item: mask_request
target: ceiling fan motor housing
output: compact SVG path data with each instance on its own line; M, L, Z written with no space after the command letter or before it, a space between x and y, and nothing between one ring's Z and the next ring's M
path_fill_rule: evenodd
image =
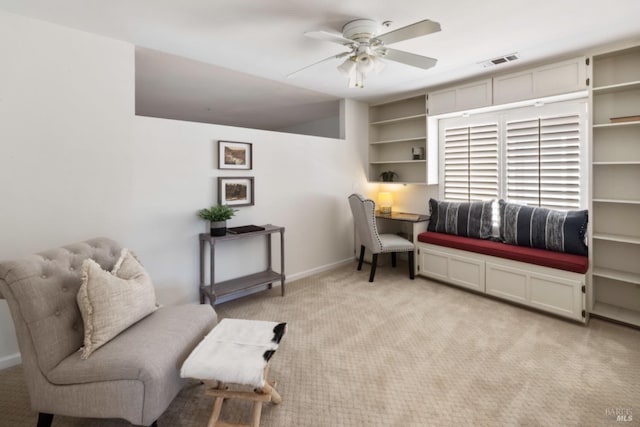
M368 42L372 38L379 34L380 30L380 24L374 20L366 19L359 19L357 20L351 21L344 25L342 31L345 38L359 42Z

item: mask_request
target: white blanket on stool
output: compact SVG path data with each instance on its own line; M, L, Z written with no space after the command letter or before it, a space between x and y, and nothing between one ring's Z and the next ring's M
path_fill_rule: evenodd
M198 345L187 358L182 366L180 374L182 378L193 378L203 380L218 380L226 383L245 384L260 388L265 385L264 370L272 353L278 348L278 344L284 332L277 334L276 329L280 324L283 329L287 325L276 322L236 319L223 319Z

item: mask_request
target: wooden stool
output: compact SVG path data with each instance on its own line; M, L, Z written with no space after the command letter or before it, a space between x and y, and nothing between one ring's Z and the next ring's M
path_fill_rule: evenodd
M212 413L207 427L259 427L263 402L282 403L282 398L275 389L276 383L267 379L270 360L278 347L280 341L286 330L286 323L233 319L223 319L202 341L191 353L181 368L181 377L186 378L197 378L206 383L214 381L216 386L207 386L205 393L215 397ZM235 424L219 420L224 399L232 398L253 401L251 424ZM229 390L228 383L254 387L253 391Z
M261 416L263 402L272 402L279 405L283 400L275 389L276 381L268 381L261 389L255 389L253 392L249 391L235 391L229 390L225 383L219 382L216 387L207 388L205 393L215 397L212 413L207 426L210 427L259 427ZM237 424L220 421L219 418L223 403L225 398L232 398L253 401L251 424ZM265 369L265 378L266 378L268 370L268 365Z

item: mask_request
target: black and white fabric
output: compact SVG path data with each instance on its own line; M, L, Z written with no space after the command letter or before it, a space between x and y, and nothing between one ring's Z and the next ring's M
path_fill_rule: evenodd
M492 236L492 200L473 202L447 202L429 199L430 213L430 218L428 226L428 231L450 234L466 237L485 239L490 239Z
M529 206L506 202L500 199L500 237L505 243L581 255L588 255L588 249L585 243L585 236L588 220L588 210L563 211Z

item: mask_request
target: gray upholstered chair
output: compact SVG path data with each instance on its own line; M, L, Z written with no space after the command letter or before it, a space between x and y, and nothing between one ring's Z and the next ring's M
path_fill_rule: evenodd
M122 418L136 425L153 425L185 384L179 373L180 366L193 349L217 322L216 314L210 305L193 304L162 307L131 326L94 352L87 360L81 360L79 350L83 343L84 331L83 321L76 301L76 295L81 284L81 267L85 258L93 258L103 269L111 271L120 255L121 247L114 241L102 237L39 253L17 261L0 262L0 294L7 300L15 327L32 408L39 413L38 426L50 426L54 414L77 417L104 418Z
M370 250L372 254L371 268L369 282L373 282L376 270L378 253L391 253L392 261L392 266L396 267L396 253L401 252L408 252L409 272L410 279L414 280L414 244L410 241L394 234L378 234L375 216L375 202L370 199L366 199L360 194L351 194L348 199L354 220L356 231L361 243L359 260L357 269L361 270L365 252L365 248Z

